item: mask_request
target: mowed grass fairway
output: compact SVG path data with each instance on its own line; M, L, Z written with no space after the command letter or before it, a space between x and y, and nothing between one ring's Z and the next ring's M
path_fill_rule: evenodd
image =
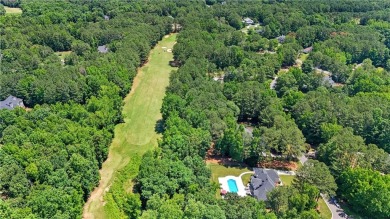
M22 12L21 8L13 8L5 6L4 7L4 8L6 12L6 14L22 14Z
M131 91L124 100L123 114L124 118L124 123L118 124L115 129L115 136L109 150L109 154L100 171L101 178L99 186L95 189L84 207L83 218L91 218L95 219L102 218L112 218L108 215L104 215L104 203L103 198L105 191L108 191L116 172L125 166L129 162L132 157L143 154L147 151L158 146L157 141L161 136L155 132L155 128L157 121L161 119L160 110L165 93L166 88L169 84L169 78L170 72L175 69L170 67L168 63L173 59L173 54L168 52L164 52L162 47L173 48L176 38L176 34L171 34L160 41L151 52L149 56L149 62L139 69L137 75L134 79Z

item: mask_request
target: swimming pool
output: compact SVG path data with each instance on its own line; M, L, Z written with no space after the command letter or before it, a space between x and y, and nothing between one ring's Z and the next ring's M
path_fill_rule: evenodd
M234 179L231 179L227 180L227 181L229 189L229 192L236 193L238 192L238 188L235 180Z

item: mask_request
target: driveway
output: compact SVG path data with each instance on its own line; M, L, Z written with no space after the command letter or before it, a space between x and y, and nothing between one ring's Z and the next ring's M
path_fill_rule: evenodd
M322 194L321 193L322 198L326 201L325 202L330 210L331 210L332 214L332 219L342 219L346 217L343 217L339 214L344 214L344 213L343 209L337 207L331 200L327 198Z
M302 165L309 159L303 154L303 155L298 158Z

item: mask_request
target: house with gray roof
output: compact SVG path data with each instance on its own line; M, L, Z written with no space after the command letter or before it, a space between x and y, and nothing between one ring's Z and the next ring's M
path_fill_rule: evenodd
M279 43L284 43L284 42L286 38L286 36L284 35L282 35L275 38L277 39Z
M252 195L254 197L258 200L262 200L263 201L267 200L267 193L271 191L277 186L281 183L280 179L276 171L271 169L254 168L254 173L251 177L249 188Z
M313 48L311 45L310 47L308 47L302 50L303 53L307 54L311 52L312 52Z
M250 25L254 24L254 21L251 19L247 17L248 18L244 18L243 21L243 23L247 24L245 25Z
M3 109L7 109L11 110L17 107L25 107L23 103L23 100L19 98L15 97L11 95L9 97L2 101L0 101L0 110Z
M106 53L110 50L107 49L109 48L105 46L107 45L102 45L104 46L98 46L98 52L101 53Z

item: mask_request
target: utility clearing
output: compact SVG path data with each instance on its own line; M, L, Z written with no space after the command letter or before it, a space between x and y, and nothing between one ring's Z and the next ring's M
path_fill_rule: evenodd
M101 179L98 187L93 191L84 207L83 218L87 219L110 218L110 216L104 214L103 206L106 204L103 199L105 192L109 191L111 183L118 171L128 164L131 158L138 155L142 156L145 152L158 146L158 139L162 136L155 131L158 121L162 118L160 112L166 88L169 84L169 75L174 68L169 65L169 61L173 60L173 54L163 49L164 48L172 49L176 39L176 34L172 34L165 37L151 50L148 61L144 66L140 68L133 82L132 88L130 92L124 100L124 105L122 113L124 118L124 123L118 124L115 129L115 135L109 150L108 158L103 164L100 173Z

